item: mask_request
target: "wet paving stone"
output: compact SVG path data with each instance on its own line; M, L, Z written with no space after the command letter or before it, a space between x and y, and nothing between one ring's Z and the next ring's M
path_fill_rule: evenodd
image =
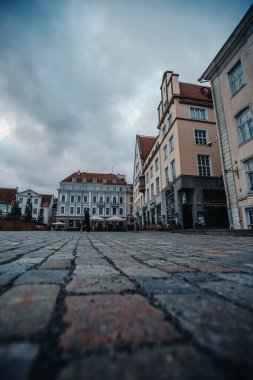
M21 337L27 337L45 328L52 314L55 304L57 295L59 291L59 287L55 285L20 285L22 286L17 286L6 292L0 297L0 338Z
M107 265L77 265L75 271L74 270L74 275L82 275L88 277L92 277L119 274L119 272L112 267L111 267Z
M181 277L170 276L165 279L157 278L135 278L141 288L148 294L182 294L197 293L198 291L197 287L187 282Z
M71 264L70 260L64 259L54 260L56 259L48 259L47 261L43 263L40 267L40 269L53 269L51 270L57 269L55 270L60 269L58 270L70 269L71 265Z
M200 354L191 347L184 347L178 347L167 349L144 349L140 352L129 354L124 354L120 353L111 358L106 356L88 358L70 365L61 372L57 380L68 380L72 379L79 380L96 380L100 379L107 380L180 380L198 380L202 379L209 380L231 380L230 376L222 371L217 370L212 362L206 355Z
M187 295L159 295L155 297L168 312L171 315L178 320L182 327L192 335L194 340L204 347L208 348L218 356L231 359L236 362L245 362L252 363L253 359L253 354L251 349L253 342L253 322L252 313L236 306L229 302L214 296L189 294Z
M128 279L118 275L111 276L111 275L92 278L88 278L85 276L78 275L80 276L74 276L71 282L67 285L66 290L69 292L78 294L83 293L81 294L100 293L119 293L134 290L136 286L128 280Z
M248 307L252 309L253 309L253 289L243 285L228 281L217 281L215 282L207 282L203 284L200 285L202 288L210 291L222 296L227 299L235 302L239 304L240 305Z
M37 356L39 351L38 346L30 343L17 343L7 344L3 346L0 345L0 369L1 379L6 380L29 380L29 373L34 362Z
M56 284L62 284L66 280L68 275L68 271L64 270L55 270L38 269L34 270L31 270L27 272L21 276L15 281L15 285L26 284L45 284L49 283Z
M222 279L223 279L244 285L250 286L253 287L253 276L249 274L237 273L218 273L220 274L216 274L216 276Z
M152 343L157 341L168 342L179 338L179 334L170 323L165 321L162 313L150 305L144 297L137 295L106 295L98 296L74 296L66 298L67 312L63 321L70 325L61 339L62 344L65 350L76 348L82 348L87 349L109 345L120 346L130 344Z

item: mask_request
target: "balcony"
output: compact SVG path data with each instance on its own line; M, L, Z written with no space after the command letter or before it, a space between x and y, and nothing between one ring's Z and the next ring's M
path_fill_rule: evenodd
M144 193L145 191L145 175L143 175L139 177L139 191Z

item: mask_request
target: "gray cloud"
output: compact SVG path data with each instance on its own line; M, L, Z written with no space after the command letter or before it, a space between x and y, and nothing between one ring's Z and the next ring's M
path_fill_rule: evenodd
M250 5L250 1L239 2L227 1L199 2L154 0L138 1L107 1L57 0L53 1L23 1L1 2L0 17L0 150L0 186L18 186L23 189L30 185L38 192L56 192L58 182L77 169L93 171L114 171L126 174L130 182L132 177L135 134L156 134L157 115L160 81L165 70L173 70L180 74L180 80L195 83Z

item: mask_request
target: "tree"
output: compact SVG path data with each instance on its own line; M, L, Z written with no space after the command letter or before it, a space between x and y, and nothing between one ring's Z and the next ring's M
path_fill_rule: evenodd
M45 209L41 208L39 213L38 220L38 224L44 224L44 210Z
M11 212L9 216L9 218L16 220L20 220L22 215L22 210L20 206L19 207L19 202L16 200L15 200L12 207Z
M32 201L31 196L29 199L28 197L27 203L25 209L24 215L23 217L26 222L31 222L32 220Z

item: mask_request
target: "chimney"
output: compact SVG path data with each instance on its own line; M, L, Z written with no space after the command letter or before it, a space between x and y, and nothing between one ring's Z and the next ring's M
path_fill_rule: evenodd
M80 174L80 170L78 170L78 177Z

